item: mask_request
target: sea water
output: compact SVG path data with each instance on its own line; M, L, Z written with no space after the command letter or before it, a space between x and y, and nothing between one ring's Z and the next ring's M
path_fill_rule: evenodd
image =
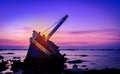
M64 49L60 50L61 55L62 54L66 54L66 58L68 58L67 62L68 61L81 60L84 62L78 63L65 63L67 66L67 68L72 68L73 65L76 64L78 65L78 68L83 69L87 69L85 68L90 69L98 69L111 68L115 68L120 69L120 50L118 49L113 49L115 50L111 49L113 50L108 49L104 50L96 49L81 49L71 50L67 49ZM27 53L27 50L23 50L19 49L20 50L0 50L0 55L2 55L3 56L5 61L11 59L13 59L13 57L21 57L21 61L24 61L25 58Z

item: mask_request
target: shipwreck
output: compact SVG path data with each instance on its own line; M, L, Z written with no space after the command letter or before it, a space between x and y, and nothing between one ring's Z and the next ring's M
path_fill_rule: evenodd
M61 74L63 70L64 66L65 61L66 63L66 58L59 52L59 48L56 44L51 41L50 40L51 37L58 29L64 22L67 19L68 15L67 15L63 17L57 24L54 28L47 36L46 38L45 36L40 34L40 32L33 31L33 35L30 39L30 43L28 51L26 57L24 61L24 74Z

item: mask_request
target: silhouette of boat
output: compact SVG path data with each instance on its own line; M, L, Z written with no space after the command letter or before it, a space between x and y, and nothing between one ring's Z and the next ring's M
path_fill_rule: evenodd
M65 59L64 55L60 54L59 50L58 49L59 47L51 41L49 40L50 38L57 30L64 22L67 19L68 15L65 16L59 21L55 27L47 36L48 37L44 37L44 35L41 35L39 31L39 33L35 31L33 31L33 37L30 38L30 44L26 57L24 61L24 74L61 74L62 71L64 67L64 63L66 62L66 57Z

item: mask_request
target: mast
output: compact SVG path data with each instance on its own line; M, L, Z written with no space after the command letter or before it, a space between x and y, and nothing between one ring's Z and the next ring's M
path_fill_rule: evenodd
M67 15L63 17L60 21L50 33L48 34L47 39L48 41L49 39L57 30L64 22L67 18L69 16Z

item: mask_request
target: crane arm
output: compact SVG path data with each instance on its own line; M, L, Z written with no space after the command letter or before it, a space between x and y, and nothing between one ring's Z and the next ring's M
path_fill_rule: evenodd
M49 39L57 30L64 22L67 18L69 16L67 15L63 17L60 21L50 33L48 34L47 39L48 41Z

